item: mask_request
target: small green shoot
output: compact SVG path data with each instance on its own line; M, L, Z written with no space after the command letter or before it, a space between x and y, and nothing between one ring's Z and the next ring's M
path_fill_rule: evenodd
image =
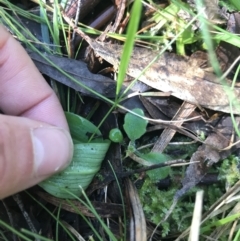
M118 128L114 128L113 130L112 128L109 134L109 139L113 142L117 143L121 143L123 141L123 137L122 133Z

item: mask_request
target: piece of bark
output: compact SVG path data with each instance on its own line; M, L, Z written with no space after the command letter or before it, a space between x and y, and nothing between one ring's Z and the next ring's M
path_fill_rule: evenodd
M122 19L124 15L124 12L127 4L127 0L115 0L115 4L117 7L117 13L114 24L113 25L110 30L112 32L116 32L117 28L118 29Z
M228 115L227 117L223 117L216 127L216 131L211 133L206 139L203 145L201 145L198 149L192 156L190 162L191 163L187 169L185 176L182 182L183 188L176 192L174 199L178 199L182 196L189 190L200 182L206 174L208 170L213 164L218 162L221 159L223 159L230 155L231 150L222 150L229 146L231 139L233 131L233 127L231 119Z
M133 53L131 59L127 73L131 76L138 79L148 85L156 89L166 92L171 92L173 96L193 104L215 110L230 113L229 103L230 104L228 95L229 91L235 97L234 100L239 99L240 95L240 88L236 87L232 92L229 84L225 84L225 86L219 83L216 76L212 73L208 72L197 66L191 58L182 57L174 54L164 52L159 59L143 74L141 73L144 69L152 60L155 56L157 58L157 53L153 51L141 48L135 48ZM103 58L115 66L118 66L121 58L121 46L114 45L104 45L94 42L93 46L96 53ZM233 106L233 112L240 115L240 108L234 105Z
M232 89L230 80L224 81L220 81L212 72L208 72L199 66L197 55L201 55L201 52L195 52L193 58L180 56L170 53L165 52L161 55L155 51L144 48L139 48L135 47L132 54L128 67L127 74L156 89L166 92L171 92L173 96L195 105L215 110L229 113L240 114L240 107L234 103L238 103L240 96L240 88L236 87ZM84 38L92 48L98 56L104 59L113 65L117 70L121 60L123 46L103 43L95 41L86 35L79 29L74 26L69 18L63 13L64 18L74 30ZM230 102L229 94L231 95L232 109L229 108ZM145 68L155 60L157 60L146 70Z

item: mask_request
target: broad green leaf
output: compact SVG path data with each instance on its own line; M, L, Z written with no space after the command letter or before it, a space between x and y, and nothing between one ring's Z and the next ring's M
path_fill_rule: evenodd
M128 136L131 141L136 141L134 140L138 139L146 132L146 128L148 121L131 113L127 113L125 116L124 120L124 124L123 127ZM142 110L138 108L134 109L132 111L137 114L144 117L144 114Z
M152 152L148 153L143 155L141 155L141 158L149 162L151 162L155 164L157 164L168 161L172 159L171 157L165 154L158 153ZM170 170L170 167L164 167L153 170L147 171L148 176L150 177L152 181L155 181L166 178L169 174Z
M66 117L68 121L69 126L72 137L74 140L74 152L72 161L70 165L63 171L55 175L44 181L39 184L43 189L54 196L61 198L67 198L71 199L74 198L69 192L73 193L77 196L80 196L82 192L81 191L80 186L85 190L88 186L92 180L94 176L99 170L102 162L108 149L110 144L110 140L104 140L98 139L96 143L96 141L87 144L89 137L88 133L97 133L97 135L101 135L101 132L97 128L97 127L87 120L77 115L70 113L66 113Z
M81 190L79 186L80 186L85 190L91 182L96 173L99 171L102 162L109 147L110 143L109 140L101 143L83 143L74 145L74 151L73 158L71 163L64 171L59 173L44 181L39 184L44 190L56 197L72 199L73 197L72 195L65 191L65 189L78 196L82 195L81 194Z

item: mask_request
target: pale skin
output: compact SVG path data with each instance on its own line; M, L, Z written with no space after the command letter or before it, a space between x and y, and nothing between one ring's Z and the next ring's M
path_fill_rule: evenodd
M68 130L68 126L61 106L56 96L37 69L25 51L17 41L0 25L0 109L4 114L0 114L0 199L1 199L32 186L53 174L63 169L68 165L72 158L73 146Z

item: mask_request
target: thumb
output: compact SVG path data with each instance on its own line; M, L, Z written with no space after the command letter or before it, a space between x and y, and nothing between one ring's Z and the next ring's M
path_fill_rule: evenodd
M73 150L73 144L70 135L66 130L43 123L22 117L17 117L0 115L0 199L1 199L19 191L23 190L38 183L53 174L65 168L71 161Z

